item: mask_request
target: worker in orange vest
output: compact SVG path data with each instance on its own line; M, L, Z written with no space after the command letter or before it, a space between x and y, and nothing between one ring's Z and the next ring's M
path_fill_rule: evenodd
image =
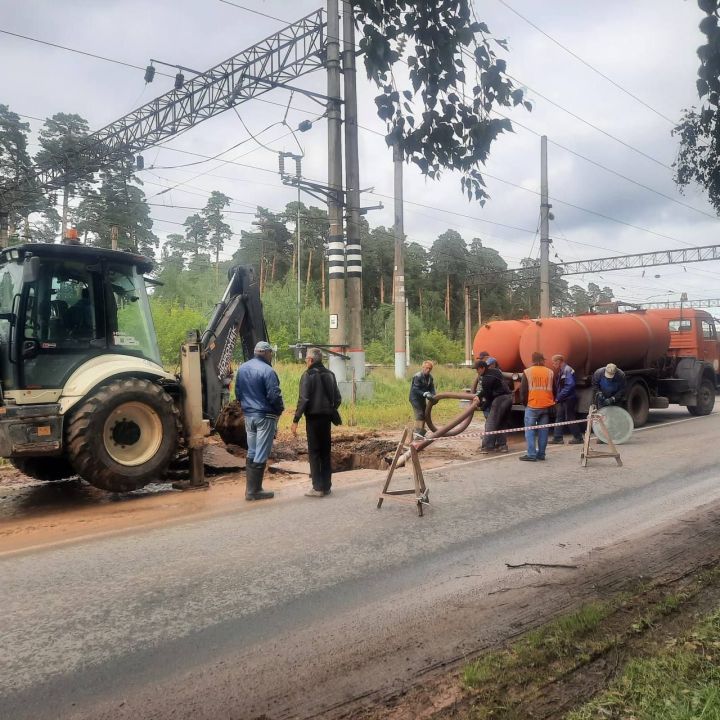
M519 461L544 461L549 434L549 428L533 429L533 426L549 424L549 412L554 403L553 385L554 375L552 370L544 366L545 358L541 352L533 352L532 357L532 365L524 370L521 383L521 402L526 406L524 418L525 432L527 447L527 454L520 456Z

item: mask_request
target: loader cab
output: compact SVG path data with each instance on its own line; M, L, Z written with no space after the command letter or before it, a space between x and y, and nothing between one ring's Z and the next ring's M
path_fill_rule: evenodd
M143 358L161 364L143 275L153 267L151 261L144 257L127 253L81 246L32 244L6 249L0 253L0 364L3 391L61 388L73 371L88 360L101 355L124 354Z

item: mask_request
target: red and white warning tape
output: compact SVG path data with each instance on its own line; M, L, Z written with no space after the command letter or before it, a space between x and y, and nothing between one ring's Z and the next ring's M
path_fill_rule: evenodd
M491 435L495 435L519 432L524 432L528 430L535 430L547 428L552 428L577 424L586 424L589 418L577 419L579 420L558 422L510 429L491 431L479 431L459 434L451 436L441 436L436 438L431 435L427 435L422 438L415 438L413 442L421 442L430 441L435 442L445 440L449 440L471 438L480 438ZM592 415L594 418L599 416Z

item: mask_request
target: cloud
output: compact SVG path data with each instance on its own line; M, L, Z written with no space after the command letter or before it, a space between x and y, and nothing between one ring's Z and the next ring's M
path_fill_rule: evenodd
M559 147L568 148L679 201L713 214L702 195L693 189L683 198L673 184L670 166L676 154L676 139L670 136L671 124L583 65L498 2L480 4L477 10L496 36L509 39L508 71L524 85L534 103L533 112L513 111L510 115L527 128L499 138L486 168L491 199L484 208L461 197L458 176L448 173L438 182L426 181L412 165L405 169L406 229L409 239L428 245L445 229L455 228L468 240L477 235L514 264L537 250L540 133L549 136L549 184L556 221L550 225L555 249L565 260L680 246L673 241L599 217L604 215L689 243L711 244L717 233L717 221L624 180ZM4 28L143 66L152 58L205 70L279 29L279 23L212 0L105 1L67 0L63 2L0 0ZM694 103L700 13L694 3L609 0L603 3L537 3L530 0L510 0L508 4L663 115L676 120L683 108ZM232 196L236 211L259 205L279 210L296 195L279 181L276 156L251 140L233 112L204 122L160 149L147 149L143 177L149 197L174 184L177 188L152 198L150 202L200 207L213 188ZM1 101L17 112L44 117L59 111L80 113L97 129L172 87L172 79L159 75L145 88L142 72L3 35L0 62L5 69ZM368 84L359 58L360 135L361 185L391 197L393 185L392 156L384 141L385 125L375 116L374 89ZM661 278L606 273L604 281L589 275L584 279L604 284L633 286L633 293L686 289L697 296L714 296L719 263L709 263L689 268L658 269ZM296 150L296 144L283 128L261 131L284 116L284 107L253 101L238 108L248 128L273 150ZM326 177L327 135L323 120L298 137L305 150L304 175L323 181ZM291 20L317 9L318 1L247 0L248 7ZM189 211L152 207L158 234L176 231ZM244 144L224 157L255 168L214 161L184 168L156 170L202 159L170 149L213 155L243 140ZM392 225L392 199L365 194L363 205L386 204L367 216L372 225ZM287 120L294 125L323 111L321 107L296 93ZM299 86L325 93L325 78L321 72L294 81ZM250 228L251 216L235 215L230 222L235 232ZM277 89L264 99L287 104L289 92ZM556 107L549 100L593 124L598 130ZM659 159L660 166L627 146ZM596 215L562 204L566 202L593 211ZM622 140L626 146L608 137L602 130ZM174 68L157 68L172 75Z

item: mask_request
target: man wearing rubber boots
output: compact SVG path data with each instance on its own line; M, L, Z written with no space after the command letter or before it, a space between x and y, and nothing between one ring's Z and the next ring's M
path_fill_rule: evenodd
M271 365L273 349L269 343L262 341L255 346L253 358L240 366L237 374L235 390L236 398L240 403L244 414L247 434L248 449L246 461L246 500L260 500L275 497L273 492L263 490L262 485L266 465L277 429L278 418L285 409L278 377Z

